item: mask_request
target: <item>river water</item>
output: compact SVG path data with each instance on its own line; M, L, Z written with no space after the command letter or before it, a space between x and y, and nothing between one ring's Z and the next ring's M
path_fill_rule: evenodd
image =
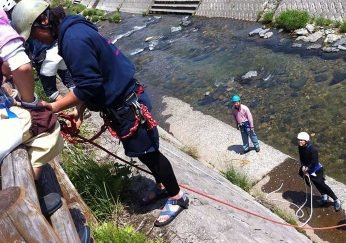
M346 184L346 152L345 145L346 119L346 71L345 52L332 54L324 53L318 50L306 50L306 43L300 48L292 48L293 38L287 34L274 31L274 36L266 40L256 37L249 37L248 33L261 25L257 23L220 18L212 18L194 17L190 18L191 24L175 32L171 32L171 27L178 27L183 17L165 15L160 17L123 14L123 21L117 25L105 23L99 24L102 33L109 37L136 65L137 77L154 92L179 98L201 111L227 123L233 125L229 112L230 108L229 97L238 93L242 98L242 102L250 108L254 116L256 131L260 140L292 156L297 159L296 134L300 131L306 131L312 134L312 140L320 152L320 160L324 165L328 175ZM240 78L249 71L257 71L258 76L251 79ZM146 37L153 37L153 41L145 42Z

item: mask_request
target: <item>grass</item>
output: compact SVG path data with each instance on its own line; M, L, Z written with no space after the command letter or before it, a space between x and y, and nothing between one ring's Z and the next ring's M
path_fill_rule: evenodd
M281 13L280 14L275 20L276 25L280 28L283 28L288 31L293 31L293 30L305 27L308 22L310 18L308 12L306 11L292 10L288 10Z
M36 81L35 79L35 92L37 96L38 96L40 100L49 101L49 99L47 95L45 93L43 89L43 87L41 82L38 78Z
M271 24L273 22L274 12L267 12L263 15L261 23L262 22L264 24Z
M185 146L181 148L182 151L189 155L193 158L197 160L198 160L199 157L197 148L188 146Z
M83 151L82 147L68 146L63 153L64 162L63 167L69 177L87 204L99 220L107 220L111 218L114 211L118 211L119 205L119 199L123 198L125 189L125 184L127 183L130 172L130 168L127 166L112 162L106 161L101 164L96 162L93 155L88 152Z
M339 32L342 33L346 33L346 22L345 22L341 23L341 24L339 28Z
M333 23L333 21L327 18L325 18L321 16L316 18L315 19L314 21L317 26L328 27Z
M235 185L236 185L243 189L244 191L249 192L253 185L253 182L250 181L247 177L247 176L237 171L236 170L232 165L226 172L222 172L222 173L226 179L230 180L229 181Z
M109 223L105 223L92 227L93 235L93 237L96 242L103 243L110 243L114 242L121 243L143 243L147 242L149 243L154 242L158 243L163 242L162 240L152 241L153 240L148 240L144 234L136 232L132 226L126 226L122 229L120 229L114 226L114 224L107 222Z

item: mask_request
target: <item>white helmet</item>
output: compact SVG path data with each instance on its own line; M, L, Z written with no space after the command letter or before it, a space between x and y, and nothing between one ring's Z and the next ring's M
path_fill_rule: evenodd
M309 141L310 139L310 137L308 133L304 132L300 132L297 136L297 139L300 140Z
M2 7L5 12L6 10L6 12L11 10L16 4L17 3L13 0L0 0L1 7Z

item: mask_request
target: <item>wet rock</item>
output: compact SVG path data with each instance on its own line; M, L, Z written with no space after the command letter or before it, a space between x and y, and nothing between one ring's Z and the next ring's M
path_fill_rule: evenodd
M257 71L250 71L248 72L240 78L244 79L249 79L253 77L257 77L258 74Z
M314 44L307 47L308 50L313 49L319 49L323 46L320 44Z
M304 86L306 83L306 79L296 79L298 80L293 80L289 85L290 87L294 89L299 90L304 87Z
M295 40L298 40L296 41L301 40L305 42L315 42L321 38L322 38L323 34L324 35L322 31L318 31L308 36L300 36Z
M155 47L158 46L159 42L158 40L155 40L150 42L148 48L149 46L149 50L154 50Z
M314 24L308 24L307 23L306 28L309 32L309 33L313 33L315 29L315 28Z
M254 36L258 34L262 31L264 30L262 28L258 28L254 30L249 33L249 36Z
M173 32L177 32L182 30L182 27L180 26L176 27L171 27L171 30L172 34Z
M266 33L270 30L270 28L266 28L268 29L265 29L261 31L258 33L260 37L264 37Z
M346 46L340 45L337 47L340 51L341 50L346 51Z
M139 48L137 49L136 49L132 52L129 54L132 56L140 53L144 51L144 49L143 48Z
M338 48L334 47L324 47L323 46L322 51L329 53L334 52L339 52L340 50Z
M340 39L333 44L332 46L334 47L338 47L340 45L346 45L346 38L342 38Z
M145 42L149 42L154 40L158 40L162 37L160 36L149 36L151 37L147 37L145 40Z
M342 82L346 80L346 73L342 72L334 72L334 76L331 82L330 81L330 85L334 85Z
M188 16L185 16L182 20L180 24L181 26L186 27L190 25L191 25L192 22L191 21Z
M332 34L328 34L325 40L324 39L324 43L332 43L340 39L341 37L340 35Z
M298 43L293 43L292 46L294 48L301 48L302 46L302 44Z
M216 101L217 100L213 97L208 95L209 96L206 96L202 99L198 100L197 103L198 105L203 106L208 105Z
M273 32L269 32L265 33L266 34L262 37L265 39L267 39L273 36Z
M295 34L300 35L307 35L309 33L307 29L305 28L300 28L302 29L298 29L294 31Z
M314 78L315 82L321 82L329 80L328 79L328 75L324 74L320 74L322 75L319 75Z

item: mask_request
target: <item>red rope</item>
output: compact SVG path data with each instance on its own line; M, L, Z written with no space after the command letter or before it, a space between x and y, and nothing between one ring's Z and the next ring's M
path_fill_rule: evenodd
M91 138L87 139L80 135L79 134L80 131L77 128L71 116L70 116L61 112L58 116L65 119L70 121L71 125L67 127L67 122L59 120L61 127L61 132L64 138L70 142L75 144L78 143L89 143L96 147L100 149L119 160L139 170L152 175L150 171L144 169L118 156L101 146L93 141L102 134L105 130L110 129L106 124L103 125L98 133ZM234 205L199 191L190 187L185 185L179 184L179 186L185 189L195 193L209 199L232 208L262 219L279 225L307 230L329 230L344 227L346 226L346 224L342 224L334 226L322 227L303 227L296 225L285 223L268 218L252 212L248 210Z

